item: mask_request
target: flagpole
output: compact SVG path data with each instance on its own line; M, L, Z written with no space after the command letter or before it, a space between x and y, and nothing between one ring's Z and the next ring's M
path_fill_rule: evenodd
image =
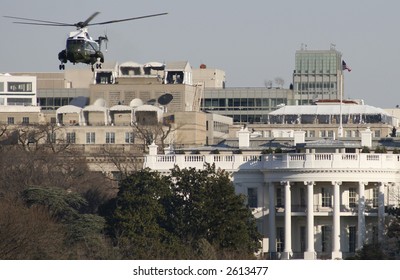
M346 70L349 72L351 71L351 68L347 66L347 65L343 59L342 61L341 73L340 86L340 121L338 132L338 137L343 137L343 128L342 109L343 97L344 89L344 76L343 71Z
M343 130L342 121L343 123L342 116L342 111L343 93L343 78L344 80L343 70L341 71L340 88L340 106L339 125L338 134L338 138L342 138L343 136Z

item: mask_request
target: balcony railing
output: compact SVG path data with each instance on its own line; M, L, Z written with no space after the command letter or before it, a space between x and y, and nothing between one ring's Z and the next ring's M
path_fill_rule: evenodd
M334 168L343 169L349 169L353 168L358 169L381 169L398 170L400 167L400 155L394 154L351 154L329 153L320 153L318 154L284 154L262 155L257 154L253 155L236 154L218 155L207 154L205 155L186 155L184 154L147 156L145 166L154 169L160 169L167 170L173 168L174 164L182 168L191 167L202 169L205 163L214 164L219 168L229 171L236 171L240 169L254 169L263 170L286 169L330 169Z

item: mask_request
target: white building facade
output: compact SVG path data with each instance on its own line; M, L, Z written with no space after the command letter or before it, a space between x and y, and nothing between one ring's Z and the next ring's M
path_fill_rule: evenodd
M230 172L237 192L247 196L248 204L257 220L259 230L263 235L263 253L273 259L343 259L351 256L366 243L383 241L387 217L385 206L398 206L400 197L400 156L396 154L345 153L345 149L337 149L335 153L318 152L318 148L308 149L303 153L292 153L264 155L259 152L244 150L242 154L223 153L217 154L181 154L157 155L157 146L152 146L145 162L145 166L166 174L175 164L181 168L192 167L200 169L204 167L204 163L214 163L217 167ZM239 135L239 147L244 148L248 143L245 138L249 135L244 129Z
M36 77L32 76L12 76L8 74L0 74L0 106L37 106L36 89Z

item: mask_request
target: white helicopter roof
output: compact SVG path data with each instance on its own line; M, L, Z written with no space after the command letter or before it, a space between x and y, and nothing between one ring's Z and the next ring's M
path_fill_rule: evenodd
M94 40L89 36L87 28L83 28L78 30L72 31L69 34L69 38L77 39L80 38L91 40Z

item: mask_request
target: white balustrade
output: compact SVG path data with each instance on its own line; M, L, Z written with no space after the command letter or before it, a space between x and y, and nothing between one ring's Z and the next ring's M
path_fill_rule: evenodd
M305 168L314 169L334 168L345 169L354 168L369 169L374 168L375 170L384 169L394 170L400 168L400 156L391 154L355 154L323 153L311 154L281 154L259 155L261 154L245 155L240 154L232 155L214 155L210 154L206 155L187 155L183 154L146 156L145 166L154 169L171 169L175 164L182 168L187 168L192 167L202 169L205 163L215 164L217 168L234 171L240 169L256 169L260 170L287 169Z

